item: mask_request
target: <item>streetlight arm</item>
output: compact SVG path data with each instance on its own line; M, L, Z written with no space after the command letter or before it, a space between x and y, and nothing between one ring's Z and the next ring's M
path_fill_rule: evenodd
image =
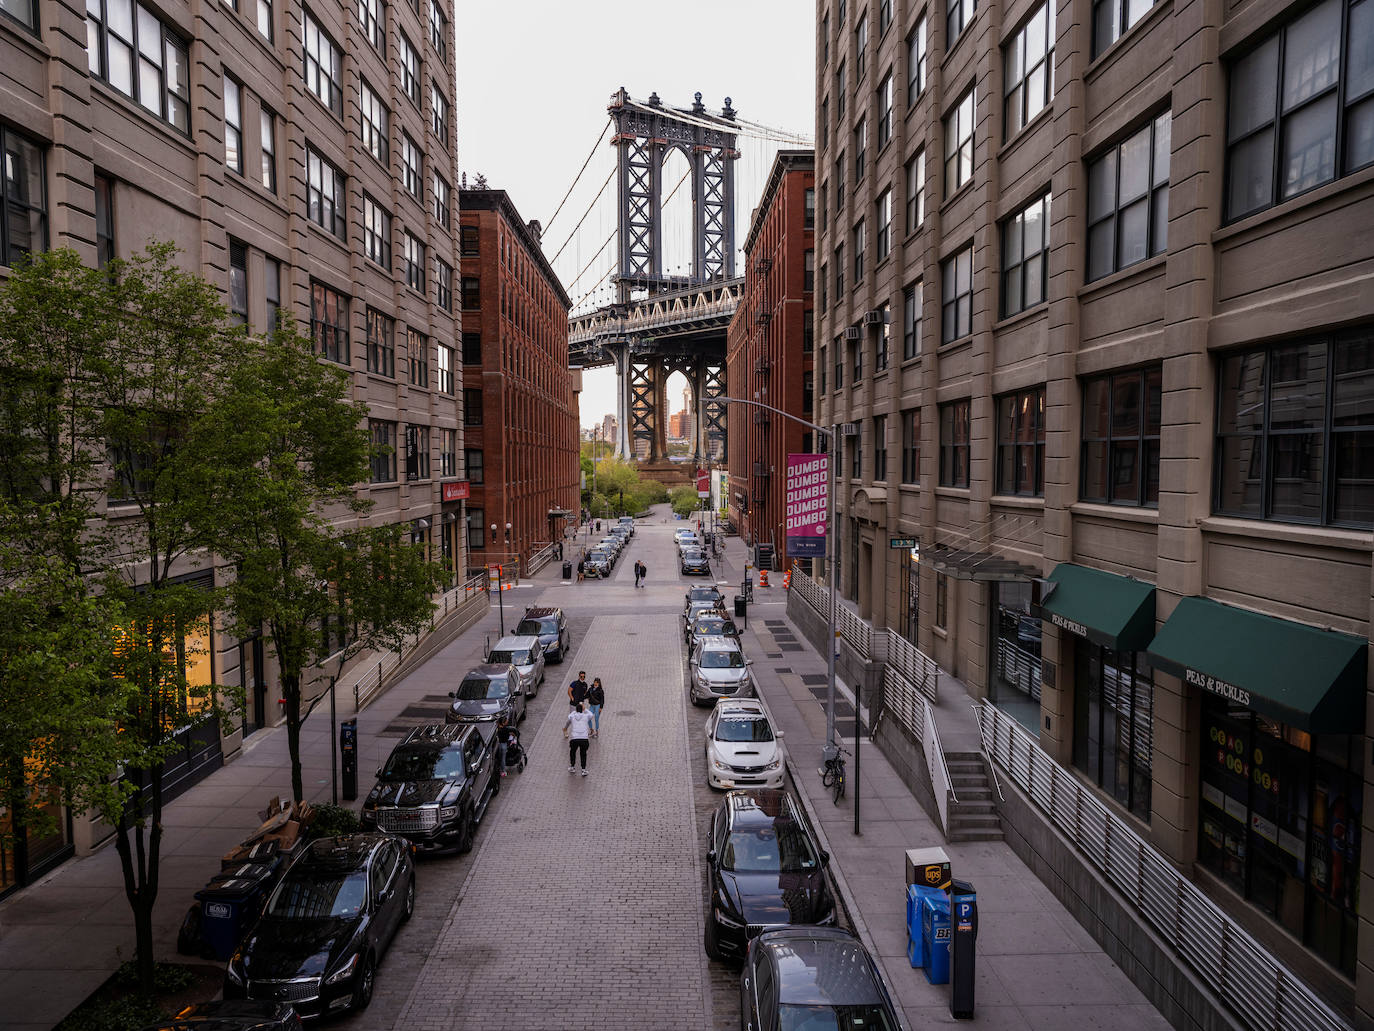
M763 409L807 427L830 440L834 438L834 431L830 429L808 421L768 404L752 400L726 397L716 397L708 399L707 403L740 404L757 407Z

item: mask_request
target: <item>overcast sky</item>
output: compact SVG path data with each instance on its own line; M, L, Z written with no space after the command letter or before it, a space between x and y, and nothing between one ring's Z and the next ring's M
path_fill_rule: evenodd
M605 0L530 0L522 2L455 0L458 43L456 110L460 167L471 182L476 173L485 174L491 187L507 190L523 218L547 224L603 129L609 96L622 85L637 99L656 91L666 104L686 107L699 90L708 109L718 112L727 95L742 118L811 136L814 124L814 5L808 0L696 0L688 4L616 2ZM580 422L586 427L615 411L614 374L606 369L585 373ZM544 240L547 250L557 249L589 202L575 194ZM609 171L609 144L603 144L592 165L601 169L592 192ZM736 229L741 243L756 196L740 197L744 207ZM671 390L673 409L681 405L680 390Z

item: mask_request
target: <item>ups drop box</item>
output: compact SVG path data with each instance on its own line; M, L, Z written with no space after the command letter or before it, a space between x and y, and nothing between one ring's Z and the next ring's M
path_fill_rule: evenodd
M951 882L951 870L949 858L941 847L906 850L906 883L919 885L923 887L946 890Z

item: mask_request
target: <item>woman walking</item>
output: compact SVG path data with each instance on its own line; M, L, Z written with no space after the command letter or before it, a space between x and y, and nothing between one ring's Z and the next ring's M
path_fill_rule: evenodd
M591 714L584 711L582 702L578 702L568 716L563 729L564 736L569 739L569 773L576 773L578 757L580 753L581 775L584 777L588 775L586 764L590 737L597 736L592 724Z
M595 730L599 733L599 719L605 700L601 678L597 677L593 681L588 691L588 700Z

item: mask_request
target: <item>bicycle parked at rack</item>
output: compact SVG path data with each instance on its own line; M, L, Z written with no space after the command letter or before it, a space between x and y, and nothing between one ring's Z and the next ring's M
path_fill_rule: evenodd
M816 771L822 776L822 783L824 787L831 789L834 804L838 805L845 792L845 765L844 754L850 754L847 749L836 743L837 752L834 757L825 760L823 766Z

